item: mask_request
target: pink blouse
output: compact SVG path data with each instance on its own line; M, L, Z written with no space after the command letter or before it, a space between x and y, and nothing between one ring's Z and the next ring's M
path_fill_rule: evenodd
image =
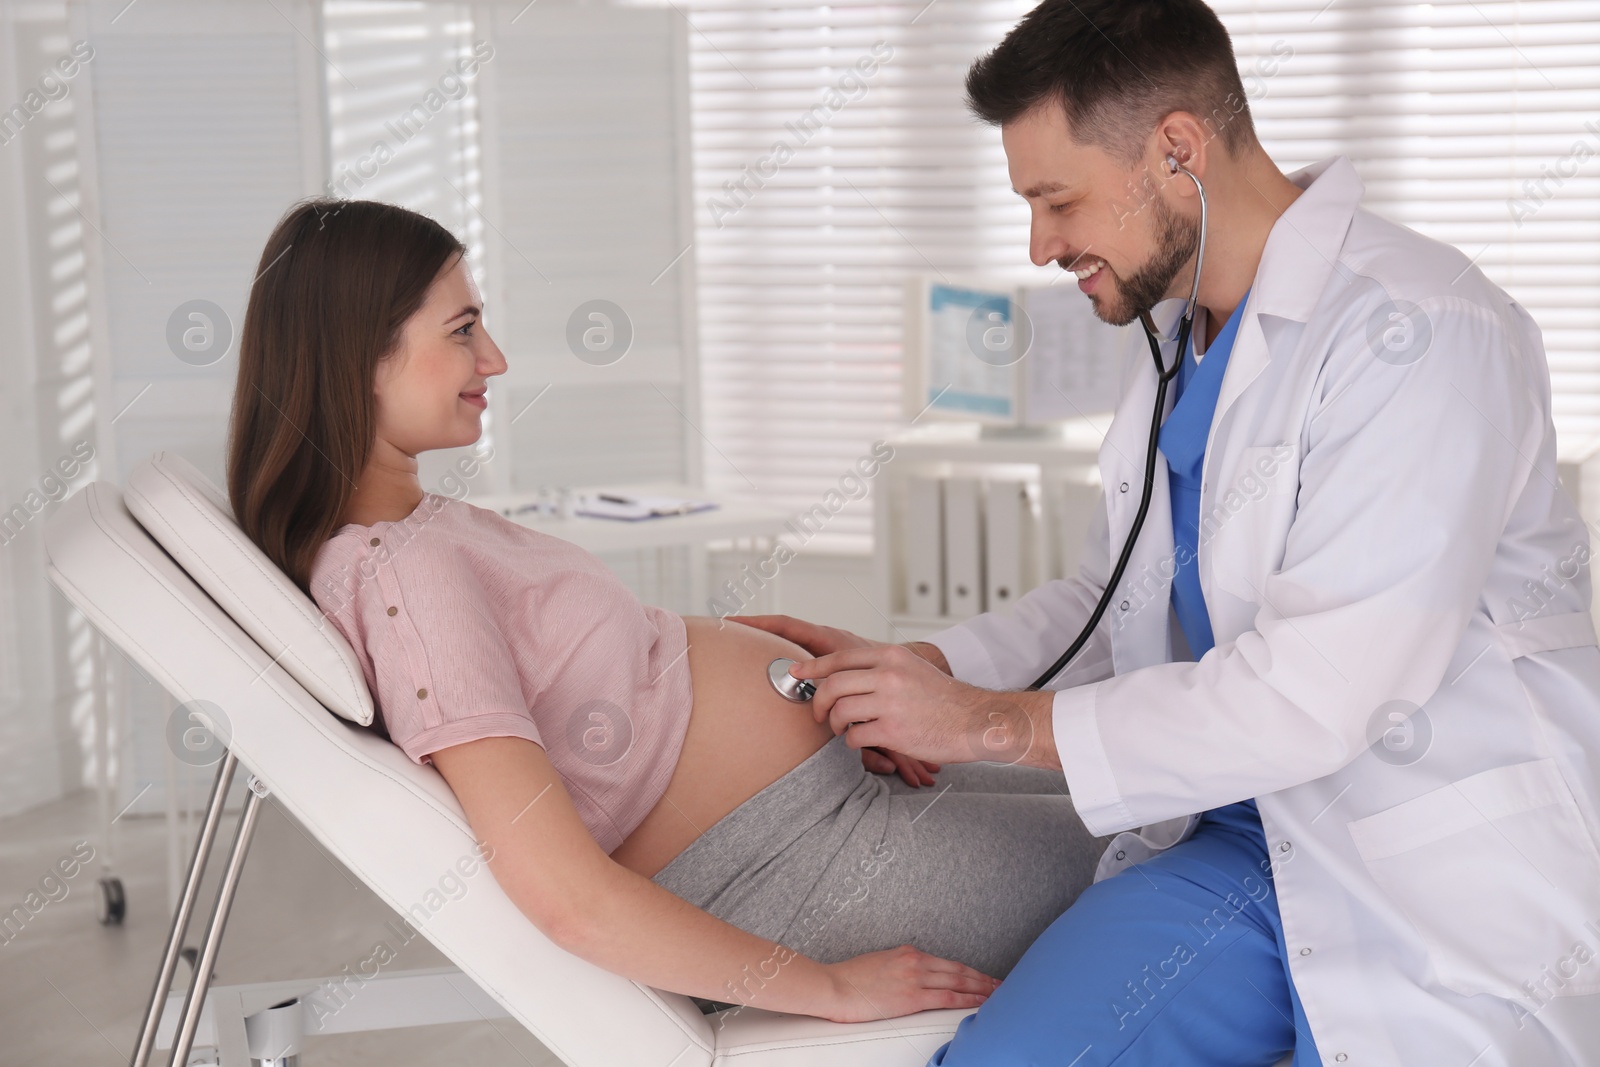
M487 509L429 492L409 517L369 525L345 524L318 551L311 577L311 593L322 610L355 649L388 737L419 765L438 749L489 736L519 736L540 744L566 786L583 821L608 854L634 830L665 793L686 733L692 701L685 626L680 615L642 604L596 557L563 540L516 524Z

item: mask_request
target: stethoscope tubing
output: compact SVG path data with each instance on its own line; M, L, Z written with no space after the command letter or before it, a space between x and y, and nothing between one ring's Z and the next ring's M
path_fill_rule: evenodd
M1148 310L1141 311L1138 317L1145 333L1158 374L1157 387L1148 438L1140 503L1114 568L1088 620L1076 638L1048 669L1026 688L1030 691L1040 690L1060 673L1087 642L1100 622L1116 593L1147 515L1153 492L1156 455L1168 384L1177 373L1192 332L1193 317L1197 302L1199 278L1205 255L1207 211L1204 189L1199 179L1170 156L1168 161L1175 173L1182 172L1194 182L1200 197L1201 223L1194 276L1187 305L1178 326L1175 356L1170 367L1165 365L1156 333Z
M1153 492L1156 454L1167 389L1181 362L1181 354L1190 334L1191 320L1186 316L1180 323L1178 333L1178 354L1170 368L1164 365L1158 341L1145 313L1141 318L1158 372L1157 388L1146 451L1143 483L1140 502L1117 562L1089 619L1075 640L1049 668L1027 687L1030 692L1041 689L1061 671L1083 647L1101 620L1117 590L1148 512Z

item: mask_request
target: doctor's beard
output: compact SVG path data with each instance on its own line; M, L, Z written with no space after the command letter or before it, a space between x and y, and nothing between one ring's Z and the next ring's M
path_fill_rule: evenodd
M1091 294L1090 299L1096 315L1109 324L1120 326L1133 322L1141 311L1148 310L1169 296L1174 280L1197 253L1201 229L1198 220L1185 217L1172 210L1160 196L1149 200L1157 245L1149 260L1124 280L1113 272L1115 281L1115 302L1100 293Z

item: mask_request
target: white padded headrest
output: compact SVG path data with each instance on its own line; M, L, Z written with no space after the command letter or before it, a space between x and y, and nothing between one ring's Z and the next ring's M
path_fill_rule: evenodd
M374 704L355 653L336 628L327 622L320 609L246 536L234 520L225 495L188 461L173 453L159 451L133 469L123 498L129 511L161 546L262 648L329 710L362 726L373 723Z

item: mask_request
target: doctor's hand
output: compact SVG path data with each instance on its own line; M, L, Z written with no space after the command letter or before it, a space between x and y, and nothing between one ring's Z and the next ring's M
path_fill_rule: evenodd
M791 675L816 682L811 710L819 722L828 722L835 734L846 734L848 744L854 748L882 747L922 761L947 762L996 761L1059 769L1050 718L1054 694L1048 691L990 691L959 682L908 648L895 644L843 650L793 664Z
M726 616L738 622L773 633L799 645L814 657L853 648L889 648L897 646L884 642L871 640L842 629L823 626L782 614L747 616ZM917 759L883 747L862 748L862 763L870 772L886 775L898 773L907 784L918 787L934 784L933 775L940 769L939 764ZM938 648L923 641L907 644L912 651L948 672L948 666Z

